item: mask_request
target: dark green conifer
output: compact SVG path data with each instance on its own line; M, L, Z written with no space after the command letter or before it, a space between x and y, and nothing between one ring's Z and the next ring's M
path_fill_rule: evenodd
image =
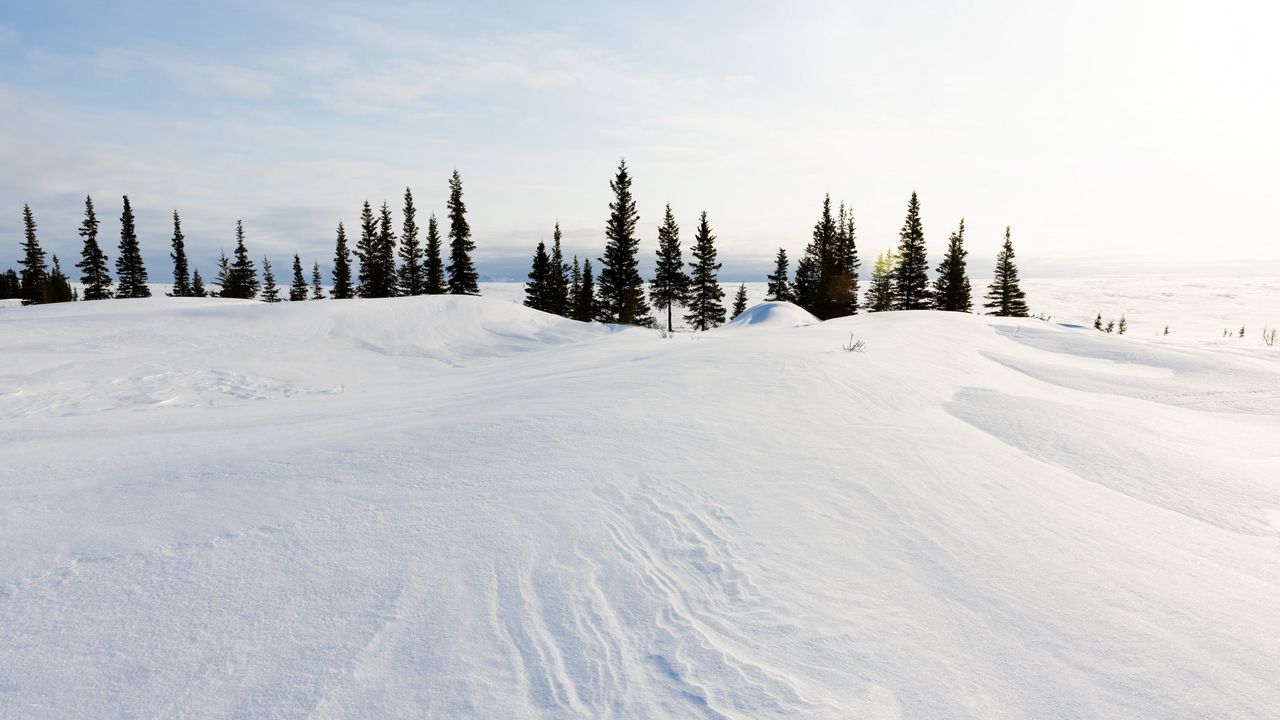
M380 257L378 241L378 225L369 201L366 199L362 207L361 216L361 235L356 245L355 256L359 262L358 277L359 284L358 293L361 298L378 297L378 290L382 285L381 274L384 268Z
M532 265L525 288L525 296L524 305L536 310L547 311L548 279L551 271L550 260L546 250L545 242L539 241L533 258Z
M332 274L333 282L332 295L333 299L349 299L353 297L355 291L352 285L351 260L351 253L348 246L343 223L339 222L337 230L334 263Z
M29 206L24 204L23 217L24 226L23 258L20 262L21 268L20 295L23 305L38 304L44 302L48 276L46 265L46 254L40 245L37 236L37 226Z
M264 255L263 262L262 302L275 303L282 301L279 295L279 289L276 284L272 269L268 258Z
M181 229L181 221L176 209L173 214L173 236L171 240L171 259L173 263L173 287L170 295L174 297L191 297L193 293L189 272L188 260L185 251L184 236Z
M588 322L599 319L599 309L596 297L595 286L591 264L589 258L583 259L581 282L574 304L575 309L574 318L584 322Z
M934 287L934 298L936 308L943 311L972 312L972 293L970 281L967 275L967 267L966 258L968 253L964 246L964 220L961 219L958 229L950 235L947 251L937 269L938 274Z
M738 289L734 299L730 315L730 319L735 318L743 313L747 309L748 299L745 283L741 283Z
M554 226L553 241L550 252L550 262L546 296L546 311L555 314L567 317L569 313L570 298L569 291L569 266L564 260L561 244L562 236L560 226L557 221Z
M96 300L107 299L112 296L111 288L112 282L108 269L108 258L102 250L97 240L99 225L91 198L86 195L85 206L85 217L78 232L83 239L81 258L76 267L81 270L81 282L84 286L83 300Z
M712 234L707 217L707 213L702 211L691 252L694 261L689 264L691 268L687 312L684 317L687 324L694 330L705 331L723 324L725 317L723 302L724 293L718 282L717 277L721 264L716 262L715 235Z
M896 254L892 251L888 251L878 255L873 271L867 301L867 309L872 312L880 312L893 310L895 306L895 294L893 278L897 262Z
M444 268L441 253L441 244L438 226L438 222L434 213L429 217L426 241L424 269L424 293L431 295L445 294L447 288L444 273Z
M598 279L599 291L599 316L604 322L650 326L653 322L645 295L644 283L639 271L638 251L639 239L636 234L639 217L631 190L632 182L623 159L615 177L610 184L614 194L614 201L610 203L610 215L606 228L606 247L600 259L601 267Z
M385 201L381 204L377 238L377 253L381 268L379 275L380 284L378 288L376 297L395 297L398 293L398 282L395 258L396 254L396 236L393 230L393 220L388 205Z
M795 302L795 293L789 278L788 258L784 248L779 247L775 262L775 268L773 273L767 276L768 286L765 301Z
M322 277L318 261L313 261L313 267L311 281L311 300L321 300L326 298L322 285Z
M51 258L52 265L44 292L44 302L49 303L72 302L75 298L75 294L72 289L68 278L61 269L58 257L54 254Z
M194 269L192 275L192 279L191 284L193 297L204 297L209 294L204 284L203 279L198 269Z
M447 287L450 294L459 295L479 295L478 274L470 255L475 249L475 245L471 238L471 230L466 218L466 210L463 198L462 183L459 172L455 169L449 182L450 196L447 205L449 216L450 263L447 269L448 275Z
M858 256L856 244L856 230L853 215L841 202L836 223L835 234L831 248L831 274L825 285L830 317L841 317L856 314L858 310L859 280L860 260Z
M667 316L667 331L673 330L673 308L677 305L682 305L688 301L690 281L689 275L685 272L679 236L679 229L669 204L665 208L664 219L658 230L658 241L657 258L654 277L650 283L650 296L656 308L665 311Z
M1029 313L1025 298L1025 294L1020 288L1017 266L1013 263L1014 253L1011 241L1011 230L1007 226L1003 246L997 256L995 272L986 296L984 306L993 315L1009 317L1027 317Z
M570 271L570 284L568 298L567 317L577 319L576 310L577 299L581 291L582 273L578 258L575 254Z
M295 253L292 270L293 272L293 278L289 293L289 301L304 301L307 299L308 287L299 256Z
M419 229L416 223L416 210L410 188L405 188L402 227L399 250L401 262L399 273L400 295L416 296L424 294L425 282L422 247L419 238Z
M234 280L231 273L228 259L224 251L220 251L220 255L218 263L218 272L215 281L219 288L218 292L210 296L225 297L233 297L234 289Z
M116 298L146 298L152 296L147 284L148 274L144 265L136 232L134 215L128 197L124 195L121 222L121 238L116 265L118 284Z
M900 234L900 242L897 263L893 273L895 310L912 310L929 309L933 306L932 293L929 287L927 254L920 216L920 207L917 194L913 191L909 204L907 216Z
M0 299L16 299L21 297L21 282L16 271L11 268L0 275Z
M261 286L258 280L256 266L249 256L245 242L245 236L242 221L237 219L236 230L236 247L234 251L234 259L231 263L228 278L228 282L223 288L222 297L226 297L242 299L255 299Z

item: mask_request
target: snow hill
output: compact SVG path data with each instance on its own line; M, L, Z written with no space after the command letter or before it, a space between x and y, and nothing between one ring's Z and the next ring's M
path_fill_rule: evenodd
M298 304L161 298L45 306L0 315L0 717L955 718L1267 718L1280 709L1280 348L1225 349L1068 329L1047 323L926 312L867 315L804 326L787 307L749 313L786 319L693 336L580 324L489 299L430 297ZM864 353L841 351L851 333L866 342Z

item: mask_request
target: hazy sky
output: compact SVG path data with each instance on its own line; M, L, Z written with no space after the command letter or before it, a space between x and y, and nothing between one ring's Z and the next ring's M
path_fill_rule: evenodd
M337 221L354 225L363 199L397 205L407 184L423 210L442 212L450 170L461 170L482 275L523 276L534 244L561 221L570 253L599 255L609 199L608 181L624 155L634 175L647 270L663 205L670 202L689 239L699 210L709 211L729 280L759 274L780 244L799 254L827 192L854 208L864 260L896 243L908 196L920 192L927 240L936 252L962 216L977 274L983 274L1008 223L1026 272L1065 272L1084 267L1237 268L1280 274L1280 45L1275 2L901 2L389 3L233 1L210 3L11 1L0 8L0 266L17 262L22 203L32 204L46 248L73 264L84 194L93 194L113 260L121 193L131 196L153 280L166 279L170 212L181 211L193 262L209 276L219 248L231 249L235 219L244 218L251 253L271 255L281 277L293 251L328 266Z

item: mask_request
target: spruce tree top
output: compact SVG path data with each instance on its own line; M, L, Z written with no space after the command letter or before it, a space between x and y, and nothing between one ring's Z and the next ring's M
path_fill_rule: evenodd
M929 287L928 276L928 262L924 236L920 216L920 205L917 194L913 191L909 204L907 216L900 234L900 244L898 254L898 264L894 271L895 309L902 310L928 309L932 307L932 293Z
M1025 299L1025 293L1021 290L1017 268L1013 261L1014 253L1011 241L1011 229L1007 227L1002 248L997 257L995 273L985 298L984 308L992 311L992 315L1011 317L1028 317L1029 311Z
M470 255L476 248L471 239L471 230L466 217L466 209L463 199L462 183L459 172L455 169L449 182L450 196L447 205L449 216L450 262L447 268L448 276L448 293L458 295L479 295L478 274Z
M606 244L603 256L599 258L602 266L597 278L601 307L601 315L606 321L621 324L651 325L650 309L645 295L644 284L639 272L638 248L639 240L636 234L639 216L631 190L632 180L628 174L625 159L620 162L617 174L610 184L614 196L605 230Z

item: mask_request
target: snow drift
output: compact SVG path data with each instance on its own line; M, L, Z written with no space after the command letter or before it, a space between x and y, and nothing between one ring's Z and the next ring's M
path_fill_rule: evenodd
M489 299L429 298L266 305L231 301L156 299L31 308L0 314L0 717L208 716L413 717L1270 717L1280 705L1280 537L1273 523L1280 506L1280 361L1263 347L1249 353L1073 331L1042 323L936 313L888 313L796 327L791 310L769 310L755 329L702 342L566 321ZM868 342L864 354L838 350L851 332Z
M753 326L766 327L795 327L814 324L820 320L807 311L800 307L788 302L771 301L762 303L749 307L736 317L725 324L725 328L737 328Z

